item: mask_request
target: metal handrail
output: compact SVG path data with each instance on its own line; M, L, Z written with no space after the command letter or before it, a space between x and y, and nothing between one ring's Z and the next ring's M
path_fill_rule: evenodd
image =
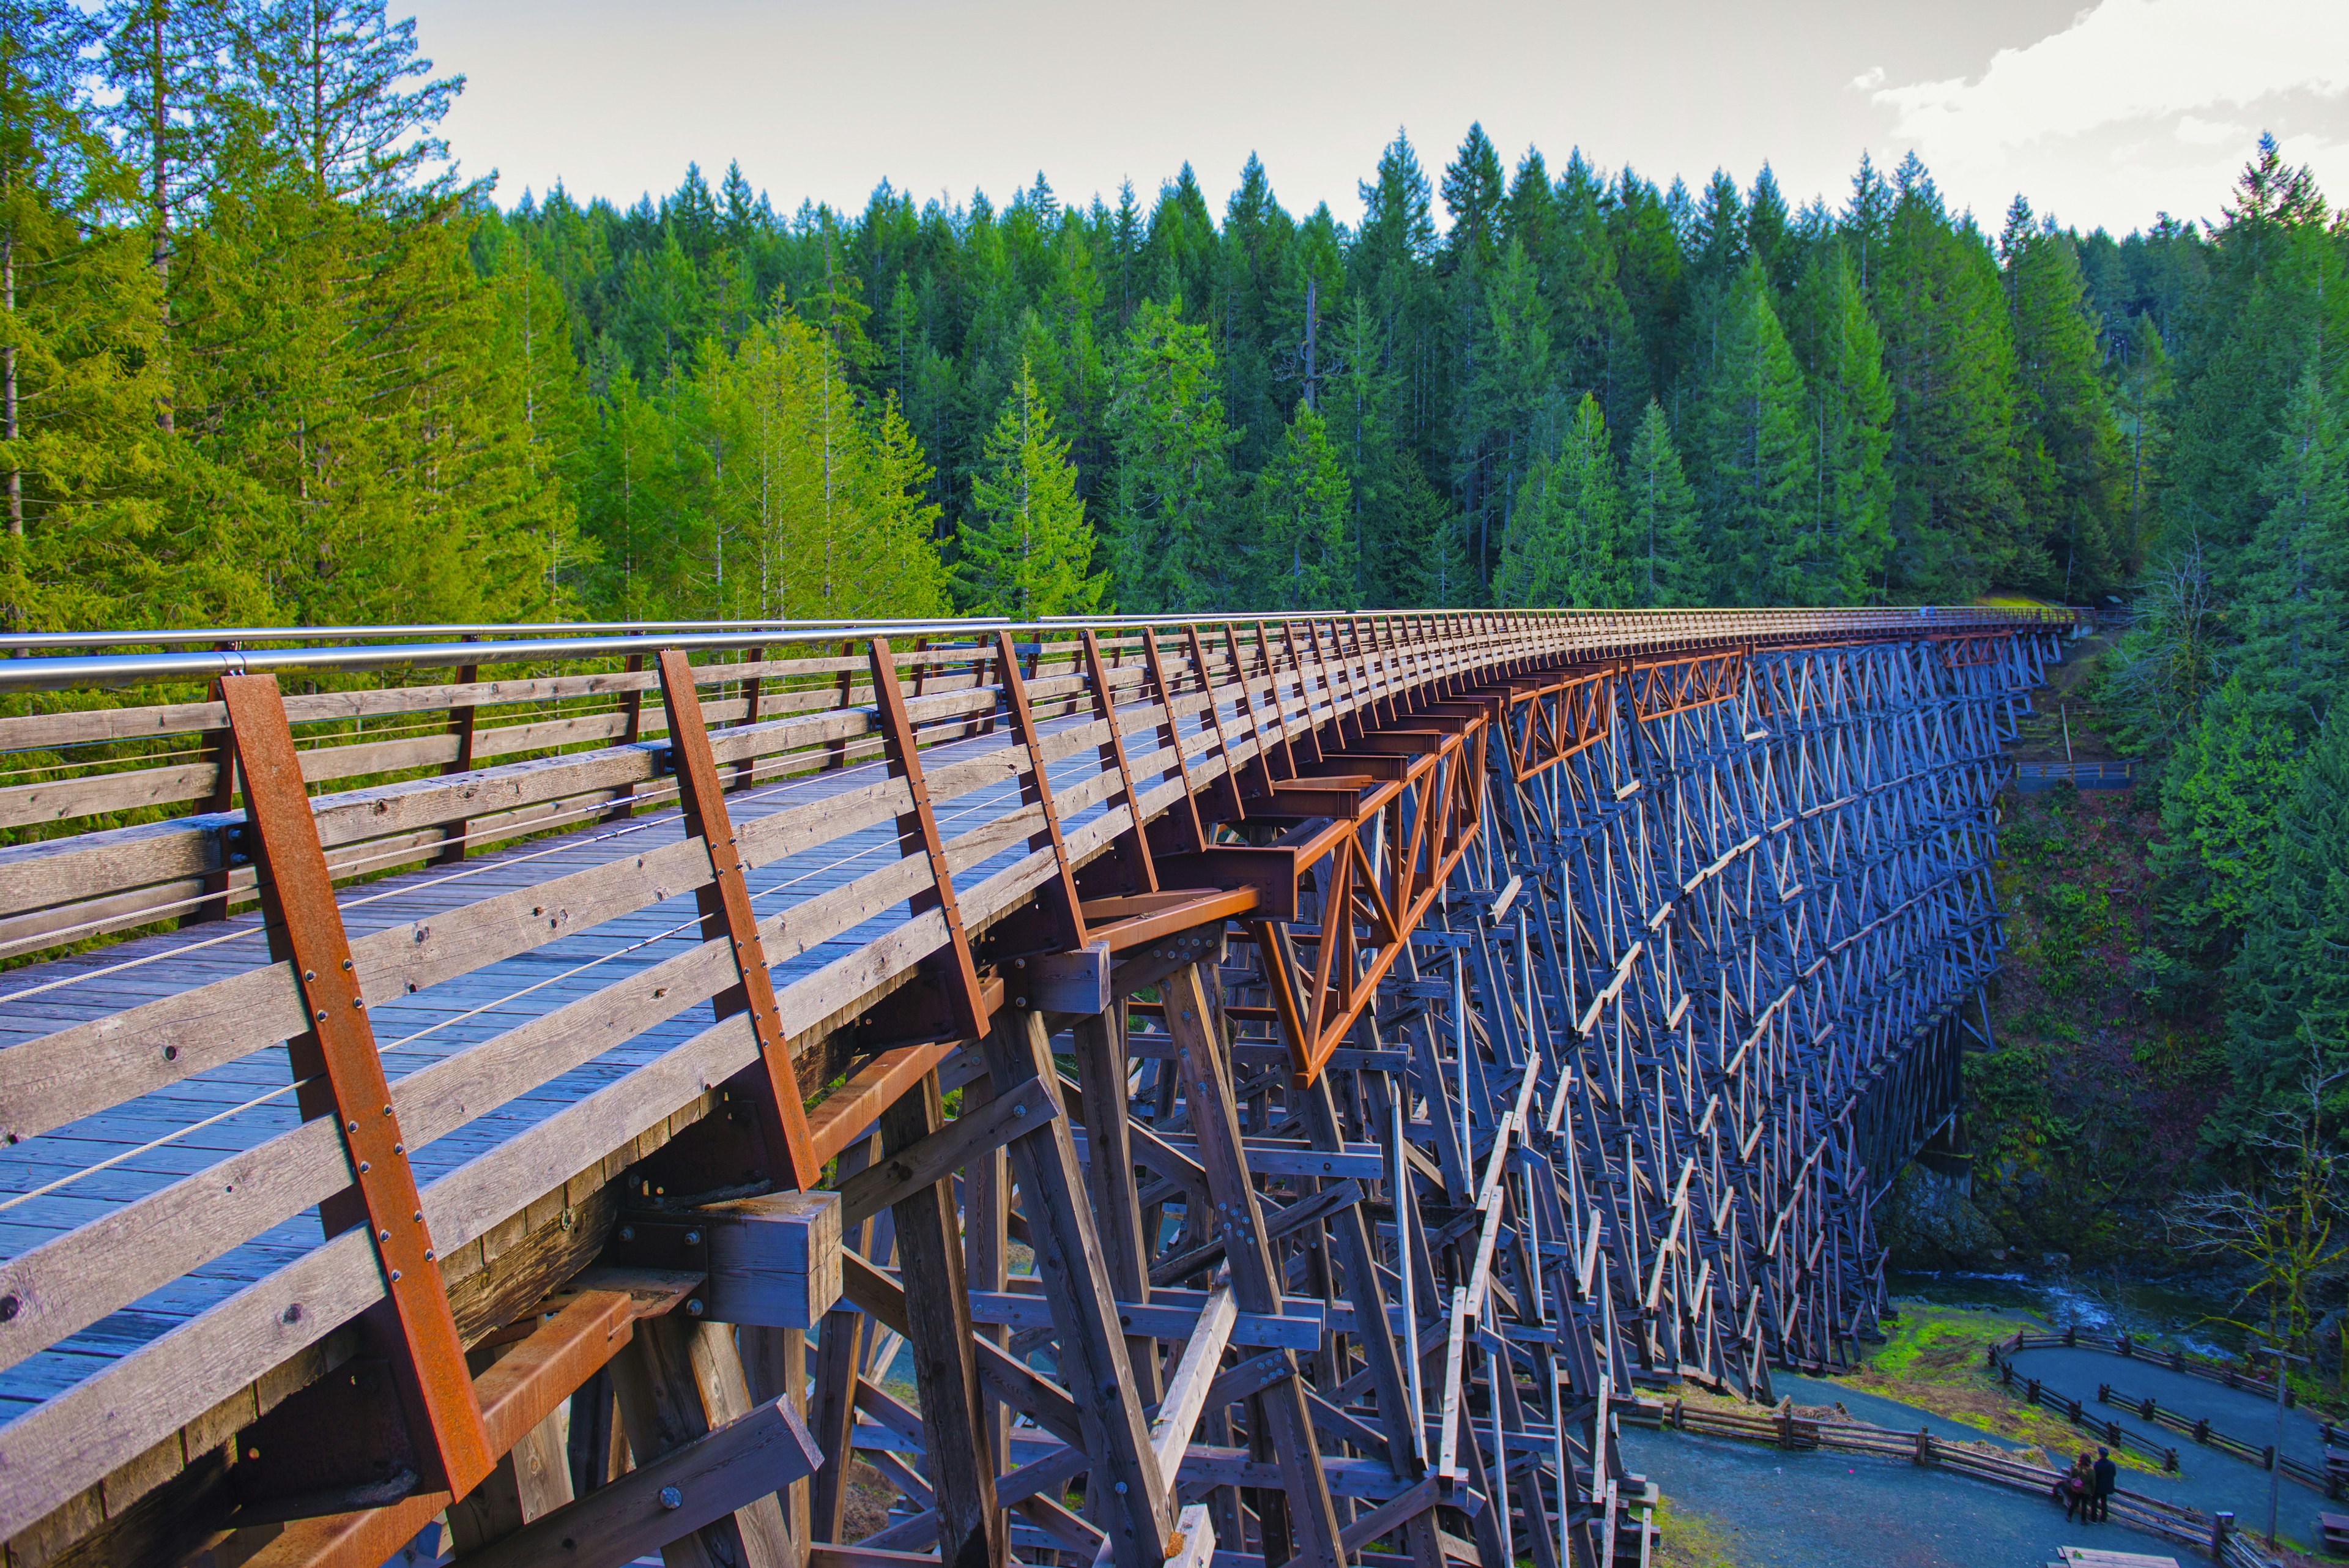
M861 639L870 636L970 636L999 629L1065 632L1086 627L1110 630L1257 620L1291 624L1402 618L1455 623L1588 622L1594 630L1671 637L1685 634L1700 620L1816 618L1806 627L1756 626L1762 635L1791 630L1890 632L2068 623L2071 612L2034 608L1989 609L1968 606L1901 608L1567 610L1379 610L1257 614L1056 618L1022 622L981 618L839 622L585 624L622 627L616 634L417 643L370 643L333 648L205 649L166 653L17 657L0 659L0 692L202 680L227 674L454 667L654 654L667 649L720 650ZM441 634L460 628L418 628L234 629L201 633L120 633L107 641L133 647L165 639L223 642ZM48 646L94 646L78 634L30 634L0 641L18 648L36 646L36 636L67 639ZM693 630L747 624L750 630ZM484 631L532 630L536 627L492 628Z

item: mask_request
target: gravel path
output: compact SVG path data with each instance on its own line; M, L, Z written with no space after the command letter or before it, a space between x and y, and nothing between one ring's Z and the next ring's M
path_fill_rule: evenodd
M2044 1568L2059 1545L2090 1545L2200 1561L2195 1554L2123 1524L2068 1524L2054 1501L1941 1471L1824 1451L1788 1453L1757 1445L1626 1427L1620 1435L1626 1463L1658 1484L1671 1502L1707 1516L1726 1540L1737 1568ZM2247 1440L2263 1441L2273 1431L2274 1406L2249 1393L2088 1350L2023 1352L2017 1368L2063 1392L2092 1402L2098 1382L2163 1401ZM2179 1450L2179 1474L2122 1470L2123 1489L2208 1511L2232 1510L2242 1528L2264 1530L2271 1479L2265 1470L2172 1435ZM1825 1380L1777 1372L1773 1386L1802 1405L1843 1405L1854 1417L1897 1430L2024 1447L1889 1398ZM2280 1487L2280 1526L2286 1538L2318 1540L2317 1512L2329 1506L2318 1492L2286 1479ZM2316 1421L2295 1410L2286 1413L2288 1451L2322 1458ZM2145 1423L2112 1411L2132 1428ZM2095 1446L2081 1433L2075 1448Z

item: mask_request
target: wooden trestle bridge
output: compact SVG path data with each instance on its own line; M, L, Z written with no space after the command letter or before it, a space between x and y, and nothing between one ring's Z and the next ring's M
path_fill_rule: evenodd
M2002 748L2056 647L2061 617L1944 610L1353 615L1232 623L486 628L135 636L142 653L42 638L4 661L0 1019L0 1521L8 1564L378 1565L407 1547L483 1564L921 1565L1606 1564L1643 1561L1652 1492L1616 1454L1610 1406L1683 1376L1767 1397L1772 1366L1837 1363L1872 1332L1884 1289L1870 1205L1956 1106L1961 1053L1989 1042L1980 995L2001 943L1988 867Z

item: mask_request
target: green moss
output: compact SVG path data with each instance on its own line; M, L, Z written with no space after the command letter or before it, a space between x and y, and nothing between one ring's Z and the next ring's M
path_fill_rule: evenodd
M1723 1531L1718 1521L1664 1498L1658 1502L1651 1515L1661 1537L1652 1561L1657 1568L1739 1568Z

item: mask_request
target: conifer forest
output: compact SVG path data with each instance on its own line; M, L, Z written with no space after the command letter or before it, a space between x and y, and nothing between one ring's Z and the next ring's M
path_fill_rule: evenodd
M2116 742L2138 757L2158 910L2123 954L2125 1002L2201 1041L2180 1071L2219 1106L2200 1147L2221 1160L2306 1075L2349 1064L2349 722L2332 719L2349 671L2349 223L2263 138L2221 212L2081 234L2018 196L2001 213L1954 210L1919 158L1857 161L1843 190L1785 191L1770 171L1604 169L1573 148L1500 148L1479 128L1417 127L1362 153L1360 222L1283 205L1275 169L1174 170L1154 187L1057 192L1044 171L1002 191L920 201L885 182L854 212L754 186L743 166L789 171L785 149L745 147L722 172L688 166L668 193L505 190L455 163L437 128L462 88L381 0L0 0L0 230L6 508L0 605L7 629L1297 609L1387 607L1910 604L2019 593L2127 618L2095 689Z

